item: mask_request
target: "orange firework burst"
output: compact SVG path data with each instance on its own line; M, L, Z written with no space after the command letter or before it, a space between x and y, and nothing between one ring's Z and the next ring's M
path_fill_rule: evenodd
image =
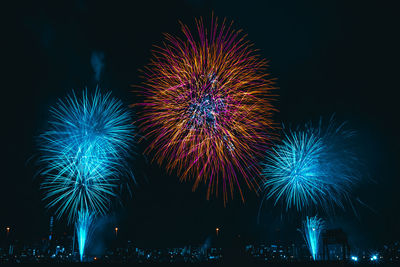
M202 19L196 20L198 37L194 38L186 25L180 24L185 37L181 38L166 34L163 47L156 47L150 63L144 71L145 80L139 90L145 99L140 104L142 117L138 120L141 131L150 142L145 153L151 153L160 165L165 164L168 171L176 170L182 181L194 180L193 191L201 184L207 184L207 199L213 194L223 193L224 203L228 198L228 192L233 197L236 188L243 200L242 184L253 190L258 190L259 160L265 152L272 137L271 131L274 127L271 117L274 110L271 104L273 84L266 71L267 62L254 53L249 43L241 33L232 29L232 23L218 25L218 19L212 19L210 32L205 28Z

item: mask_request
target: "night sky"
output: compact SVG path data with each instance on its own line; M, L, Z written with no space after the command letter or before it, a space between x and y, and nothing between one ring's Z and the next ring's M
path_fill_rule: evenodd
M271 77L275 77L278 97L275 104L279 111L273 118L278 122L295 125L335 114L337 121L347 121L349 127L357 131L356 151L365 166L363 180L354 190L354 199L360 199L365 205L356 205L357 214L350 210L339 210L328 218L329 227L342 227L348 234L352 245L370 247L400 239L399 148L398 99L394 93L399 84L394 81L398 64L395 55L398 45L394 42L398 31L396 8L372 1L225 1L128 1L124 5L118 2L82 1L69 1L27 2L2 9L7 13L2 34L2 64L5 68L5 76L2 80L2 131L0 206L0 227L12 226L17 238L33 240L47 236L50 212L46 210L39 187L40 177L35 176L38 170L34 160L37 155L37 137L47 126L50 107L74 89L95 88L97 84L103 89L110 90L127 105L135 103L137 96L131 92L131 85L141 84L140 69L148 63L153 45L161 44L165 32L181 35L178 20L193 27L195 17L203 16L209 23L212 11L219 17L233 20L235 29L243 29L262 57L269 60ZM228 235L242 234L248 241L302 240L296 228L300 226L301 218L297 213L288 213L268 202L262 207L259 223L257 219L261 198L252 192L246 192L246 203L239 200L230 201L225 208L222 199L205 200L205 188L192 193L190 183L182 184L174 174L167 175L162 167L150 163L150 159L142 155L144 144L140 144L132 164L138 183L133 189L133 196L124 200L105 221L104 231L111 235L115 225L120 226L120 235L142 247L156 247L202 243L219 227ZM93 52L104 53L104 69L97 83L91 62ZM56 223L57 232L72 231L62 220Z

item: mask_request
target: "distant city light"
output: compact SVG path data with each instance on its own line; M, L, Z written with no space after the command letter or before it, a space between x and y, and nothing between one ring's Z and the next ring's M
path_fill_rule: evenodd
M370 259L372 261L377 261L378 259L377 255L372 255Z
M351 260L357 262L358 261L358 257L356 256L351 256Z

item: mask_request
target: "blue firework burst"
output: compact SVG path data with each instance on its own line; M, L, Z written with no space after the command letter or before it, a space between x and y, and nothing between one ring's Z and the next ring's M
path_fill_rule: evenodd
M45 193L44 199L48 202L47 207L54 208L58 218L67 213L69 222L76 218L78 211L86 211L103 214L107 211L111 198L116 196L116 189L121 179L128 171L126 160L131 153L131 145L134 138L134 128L131 122L131 114L123 105L121 101L111 97L110 93L102 94L97 90L93 95L89 95L85 89L79 99L74 92L63 100L59 100L57 105L51 109L51 119L49 123L49 129L40 136L40 162L42 166L40 173L44 178L41 187Z
M345 124L337 125L331 120L328 126L324 127L321 121L318 127L313 127L311 123L307 124L303 129L291 130L284 130L282 142L276 145L268 154L264 163L263 174L265 178L264 187L266 191L266 197L275 199L274 203L283 202L287 209L294 208L299 211L310 206L316 207L329 208L335 205L344 208L344 202L349 199L349 194L354 183L360 178L356 168L358 161L351 149L351 142L354 132L343 129Z

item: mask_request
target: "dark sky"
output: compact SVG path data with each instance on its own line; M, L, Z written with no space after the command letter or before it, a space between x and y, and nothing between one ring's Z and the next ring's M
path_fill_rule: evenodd
M218 17L233 20L235 28L243 29L263 57L270 61L270 74L277 79L278 93L276 121L295 125L335 114L338 121L347 121L349 126L358 132L356 151L365 164L365 179L354 191L354 197L362 200L368 207L358 206L358 217L352 212L339 211L328 219L330 226L344 228L353 244L361 246L373 246L400 238L400 203L398 166L400 145L399 138L398 99L396 95L395 71L398 67L396 37L398 30L396 8L374 1L205 1L197 0L175 1L132 1L122 2L76 1L23 2L14 7L4 7L6 15L2 33L3 56L1 61L6 70L2 85L2 147L0 199L0 227L11 226L18 237L37 239L46 236L50 213L45 210L39 189L39 180L34 178L37 168L31 158L37 154L36 136L45 129L49 115L48 108L73 89L94 88L97 84L90 60L94 51L104 52L104 67L99 84L101 88L110 90L127 105L135 102L135 95L130 92L130 85L141 83L139 69L148 63L152 45L162 43L162 33L180 34L178 20L193 26L194 18L202 16L209 20L212 10ZM300 217L295 214L288 214L268 203L263 207L259 224L256 219L261 200L253 193L247 192L247 202L231 201L225 208L221 199L206 201L204 189L191 193L191 184L181 184L174 175L166 175L161 167L147 163L142 155L143 147L139 145L137 161L131 163L140 184L134 190L134 196L110 216L110 232L113 225L119 225L123 236L142 246L161 246L203 242L218 227L230 234L240 233L250 240L297 240L301 237L295 230L300 224ZM66 224L59 222L56 228L63 232Z

